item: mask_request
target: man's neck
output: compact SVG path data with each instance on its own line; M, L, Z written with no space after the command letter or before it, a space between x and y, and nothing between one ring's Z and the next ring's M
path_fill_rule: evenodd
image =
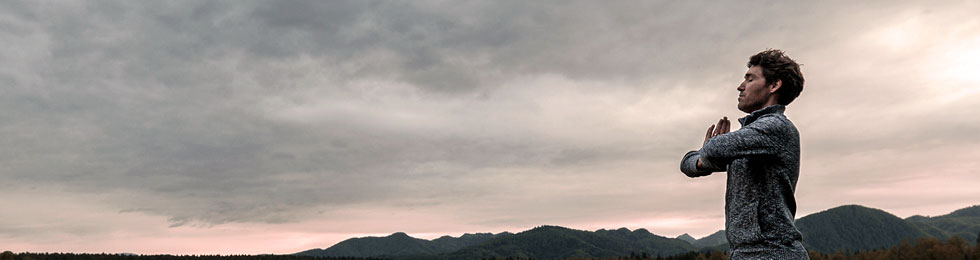
M774 97L775 96L770 96L770 97L767 101L767 102L756 108L750 112L746 113L749 114L751 114L755 112L763 109L770 106L778 104L778 98Z
M775 104L774 105L770 105L756 110L749 114L744 117L738 119L739 123L743 126L750 123L759 117L765 114L776 113L782 113L785 109L785 105Z

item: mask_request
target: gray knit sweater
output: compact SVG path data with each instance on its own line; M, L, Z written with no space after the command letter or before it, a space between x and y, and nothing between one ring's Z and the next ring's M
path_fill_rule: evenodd
M688 152L681 162L681 171L688 176L697 177L709 175L713 172L727 171L726 212L726 234L731 248L730 259L808 259L807 253L802 244L802 236L794 224L796 205L794 194L799 175L800 155L800 142L798 130L784 115L785 105L773 105L753 112L739 120L742 126L739 130L717 136L709 140L700 150ZM700 157L703 168L695 166Z

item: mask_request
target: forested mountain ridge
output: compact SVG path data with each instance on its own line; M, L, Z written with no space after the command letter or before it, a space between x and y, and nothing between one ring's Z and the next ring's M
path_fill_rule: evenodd
M914 216L904 219L932 237L943 238L957 236L962 238L967 241L975 241L980 231L980 205L974 206L957 210L949 214L935 217Z
M900 218L882 210L855 205L847 205L812 214L797 220L796 225L803 235L803 241L807 249L822 252L869 250L887 248L897 244L904 240L912 240L919 237L925 237L927 234L914 225Z
M726 250L727 246L724 230L699 239L689 237L669 238L653 234L644 229L631 230L624 228L609 230L584 231L555 226L541 226L515 234L508 233L492 234L466 234L459 238L445 236L431 241L414 238L399 232L386 237L351 238L326 249L317 249L301 252L296 255L327 256L379 257L398 259L474 259L514 257L544 259L577 258L600 258L640 254L669 256L694 251ZM882 210L856 205L845 205L799 218L796 223L804 237L804 242L808 250L829 253L837 251L862 251L888 248L917 238L930 237L943 239L956 236L972 243L977 240L977 234L980 230L980 205L957 210L947 215L933 217L917 216L902 219Z
M655 235L644 229L630 230L626 229L587 231L570 229L565 227L544 225L515 234L505 233L498 234L477 244L452 251L437 251L432 245L426 246L424 240L408 237L402 233L396 233L386 237L373 237L349 239L327 249L314 249L301 252L296 255L321 256L368 256L398 259L478 259L514 257L543 259L616 257L625 254L645 252L658 252L651 255L674 255L694 251L698 248L685 241Z
M627 255L631 252L646 252L656 255L674 255L692 251L698 249L685 241L659 236L651 233L644 229L639 229L631 231L625 228L610 230L601 229L593 232L572 229L556 226L542 226L507 237L488 241L483 244L468 248L449 254L449 259L470 259L515 257L548 259L613 257Z
M432 240L413 238L402 232L397 232L385 237L368 237L348 239L326 249L312 249L294 254L297 255L333 257L352 256L396 256L419 255L431 255L451 252L466 247L475 245L499 236L513 235L506 232L495 234L487 233L465 234L458 238L445 236Z

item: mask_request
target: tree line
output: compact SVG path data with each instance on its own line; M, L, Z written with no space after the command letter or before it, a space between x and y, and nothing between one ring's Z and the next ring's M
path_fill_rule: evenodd
M914 242L904 241L892 248L857 252L844 252L838 251L831 254L809 251L810 260L900 260L911 259L958 260L980 260L980 235L976 244L971 246L967 241L960 237L954 236L944 241L936 238L918 238ZM8 250L0 254L0 260L384 260L379 258L297 256L293 255L145 255L121 254L86 254L64 253L13 253ZM563 260L728 260L727 253L719 251L711 252L692 252L671 256L656 256L646 253L634 253L629 256L610 258L569 258ZM532 258L516 258L512 257L502 258L491 257L482 260L539 260Z
M857 252L846 252L824 253L809 251L810 260L920 260L924 259L937 260L980 260L980 235L978 235L977 243L971 246L967 241L957 235L943 241L937 238L920 238L912 242L906 240L895 246L887 249L874 250ZM563 260L728 260L727 253L719 251L711 252L692 252L671 256L655 256L645 253L634 253L629 256L610 258L571 258ZM486 260L538 260L531 258L487 258Z

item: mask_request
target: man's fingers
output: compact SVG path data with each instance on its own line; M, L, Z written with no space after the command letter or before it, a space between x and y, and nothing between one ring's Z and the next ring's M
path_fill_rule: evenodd
M709 126L706 132L704 143L705 145L708 141L708 140L718 135L724 134L730 132L730 122L726 117L720 118L717 124Z
M717 126L715 129L713 136L716 136L722 134L722 130L724 125L724 119L720 119L718 123L717 122Z
M709 139L713 137L713 133L715 126L716 125L711 125L707 130L703 144L705 144L707 143Z
M723 120L724 120L724 124L720 132L722 134L730 132L730 128L731 122L726 118L728 117L724 117Z

